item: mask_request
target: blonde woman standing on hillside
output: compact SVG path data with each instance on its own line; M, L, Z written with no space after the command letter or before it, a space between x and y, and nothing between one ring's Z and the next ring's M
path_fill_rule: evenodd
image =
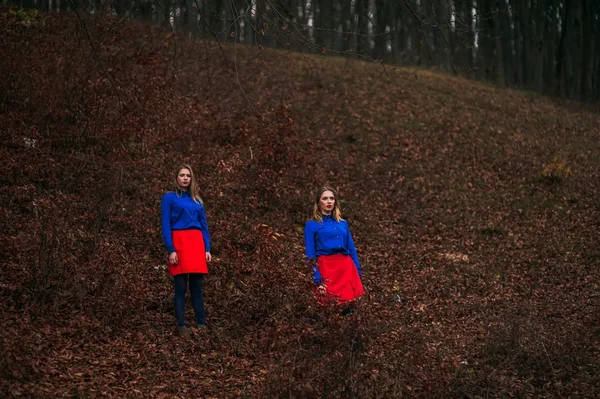
M312 266L313 276L313 281L316 285L316 291L321 300L332 299L343 305L363 295L364 291L361 279L361 267L351 233L347 222L341 218L341 211L335 190L329 187L322 187L315 195L313 210L313 218L305 223L304 234L306 260Z
M198 192L198 186L191 167L185 163L176 168L173 184L174 191L164 194L161 203L161 222L164 244L169 254L168 259L169 274L174 277L174 306L180 335L185 335L189 332L185 324L185 297L189 280L193 308L196 319L195 326L202 328L205 324L205 313L202 286L203 276L208 274L207 262L212 260L210 249L210 238L204 206Z

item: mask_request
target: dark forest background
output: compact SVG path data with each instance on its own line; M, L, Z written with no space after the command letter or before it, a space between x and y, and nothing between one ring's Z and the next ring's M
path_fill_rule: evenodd
M55 0L23 0L9 2L14 5L46 11L67 11L77 7L94 13L100 10L159 24L195 38L206 38L223 42L236 42L253 45L286 48L306 52L357 57L390 64L432 67L506 86L525 88L544 94L588 101L598 101L600 94L600 1L590 0L251 0L121 0L101 1Z

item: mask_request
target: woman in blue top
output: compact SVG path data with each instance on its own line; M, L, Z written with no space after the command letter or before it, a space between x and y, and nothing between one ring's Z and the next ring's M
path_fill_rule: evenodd
M185 325L185 296L189 282L192 299L192 304L196 318L196 326L205 327L205 314L202 287L203 276L208 273L207 262L211 262L210 239L204 207L198 192L198 187L191 167L186 164L182 164L176 170L173 187L175 191L164 194L161 203L161 218L162 234L165 246L168 252L169 274L173 276L175 285L174 306L180 334L185 335L188 331Z
M361 280L361 267L347 222L341 218L340 206L337 200L335 191L329 187L322 187L315 197L313 213L313 219L306 222L304 232L306 256L308 262L312 265L313 275L313 281L317 286L317 292L322 297L326 296L341 303L350 301L364 294L364 290Z

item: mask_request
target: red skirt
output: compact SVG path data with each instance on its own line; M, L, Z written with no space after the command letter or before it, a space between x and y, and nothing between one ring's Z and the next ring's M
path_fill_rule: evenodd
M169 274L172 276L185 273L201 273L206 274L208 273L203 236L200 230L191 229L189 230L172 230L173 243L178 257L178 262L176 265L168 264Z
M319 256L317 260L318 267L324 283L327 287L327 293L325 297L322 295L318 296L319 301L323 302L329 299L337 300L340 303L345 303L363 295L364 289L360 278L351 257L347 255L336 254L334 255Z

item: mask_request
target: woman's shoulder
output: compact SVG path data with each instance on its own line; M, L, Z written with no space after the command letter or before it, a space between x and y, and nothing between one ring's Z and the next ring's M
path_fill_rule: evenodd
M177 194L174 192L170 191L163 194L162 199L165 200L171 200L169 199L177 198Z
M314 219L310 219L305 222L305 228L309 228L313 227L313 228L319 225L319 223L318 221Z

